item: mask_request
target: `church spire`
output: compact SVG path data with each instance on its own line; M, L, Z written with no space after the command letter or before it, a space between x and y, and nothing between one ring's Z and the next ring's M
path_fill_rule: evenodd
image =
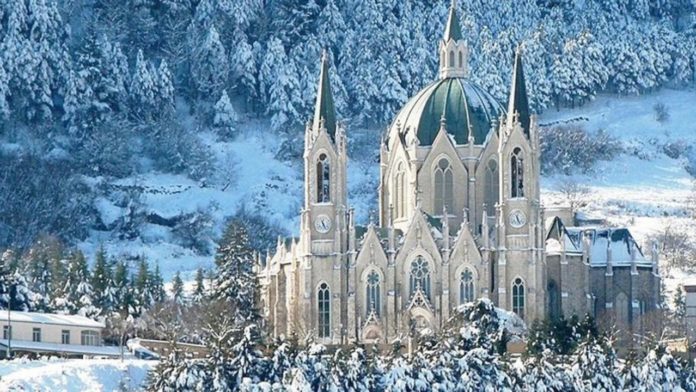
M321 64L321 68L317 92L317 97L314 116L312 125L314 130L318 130L323 127L327 130L328 134L333 138L335 137L336 127L336 117L334 103L331 91L329 76L329 60L327 51L325 49L322 55Z
M508 110L508 123L511 127L515 120L519 121L525 133L529 136L530 120L530 112L522 62L522 49L518 46L516 50L514 63Z
M443 38L440 44L439 52L440 56L440 66L439 71L441 79L466 77L468 72L468 47L463 35L456 9L456 0L452 0L448 16L445 27Z
M451 6L450 7L447 21L443 39L446 43L450 40L456 41L463 40L463 36L458 16L456 10L456 0L452 0Z

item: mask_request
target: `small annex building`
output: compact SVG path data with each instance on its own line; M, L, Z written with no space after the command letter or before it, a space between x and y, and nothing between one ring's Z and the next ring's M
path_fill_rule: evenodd
M0 325L2 325L2 335L0 341L0 358L6 358L9 350L14 357L18 354L39 355L56 355L64 357L117 357L121 355L120 347L113 346L104 346L102 340L102 332L105 327L103 323L82 316L45 313L10 311L0 311Z

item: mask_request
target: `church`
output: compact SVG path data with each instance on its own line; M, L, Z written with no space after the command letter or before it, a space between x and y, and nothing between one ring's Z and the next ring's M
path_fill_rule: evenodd
M418 331L439 331L457 306L485 296L499 307L514 312L528 324L537 319L589 314L627 334L640 334L650 327L659 306L660 286L656 249L647 257L627 229L600 226L579 226L569 210L544 208L540 200L540 135L536 116L530 113L521 50L517 50L512 67L512 79L507 106L468 80L468 50L455 8L451 7L439 47L439 77L411 98L396 116L380 141L379 225L358 226L347 200L347 130L337 121L330 85L328 57L322 58L314 116L306 127L304 153L304 206L301 212L299 238L279 240L274 253L258 266L262 309L272 336L311 337L315 342L328 344L381 343Z

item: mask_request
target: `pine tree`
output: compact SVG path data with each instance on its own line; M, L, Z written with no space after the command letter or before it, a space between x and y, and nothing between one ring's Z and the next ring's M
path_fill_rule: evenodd
M248 234L243 223L233 220L228 226L221 240L215 260L218 269L213 288L213 297L229 301L236 317L239 322L255 319L257 315L255 308L256 279L253 270L254 263L253 250L250 248Z
M201 96L216 96L224 87L227 82L229 74L229 64L226 50L220 39L218 32L214 25L210 25L204 40L197 45L196 53L192 61L191 70L191 75L196 89Z
M674 321L677 327L679 332L683 334L686 332L686 304L682 285L678 285L676 288L674 293L672 307L673 305L673 313Z
M174 86L172 76L166 60L162 60L157 70L155 82L156 96L156 106L158 109L158 117L166 117L172 113L174 109Z
M612 347L602 338L592 338L590 337L581 343L574 358L570 373L575 388L579 390L601 390L609 392L619 390L621 385L618 377L617 366L617 360Z
M636 377L629 378L624 386L627 390L643 392L652 391L683 391L682 386L682 368L678 361L668 352L664 346L658 345L657 347L650 350L642 361L635 365L636 368L631 370Z
M114 292L116 301L113 309L121 314L127 314L128 310L132 307L132 293L130 289L130 284L128 274L128 268L125 262L120 261L115 264L114 275Z
M245 379L249 379L252 384L258 383L265 376L263 355L259 349L260 339L258 327L254 324L244 327L241 339L232 348L233 356L230 362L230 365L233 375L232 383L233 389L241 386Z
M147 279L148 285L148 289L151 294L153 303L159 303L163 302L166 297L166 293L164 289L164 281L160 269L158 262L153 269Z
M145 258L141 257L136 275L131 279L133 283L133 304L132 309L128 312L136 316L140 316L154 301L153 294L151 290L152 286L150 280L152 276Z
M238 116L230 100L226 90L223 90L221 97L214 106L214 115L213 124L221 135L230 137L234 135L236 131L236 123L239 121Z
M137 52L136 62L129 90L131 107L130 111L135 117L135 119L146 120L151 118L157 102L157 82L150 63L145 60L142 49Z
M103 247L100 247L95 256L95 261L91 276L91 284L94 295L94 304L102 315L106 315L113 307L113 297L114 297L112 281L112 272L110 264L107 259L107 254Z
M182 305L185 301L184 292L184 285L180 275L179 271L177 271L172 281L172 296L175 303Z
M205 277L204 270L200 267L196 272L195 281L192 295L192 299L194 303L199 303L203 301L207 297L204 279Z

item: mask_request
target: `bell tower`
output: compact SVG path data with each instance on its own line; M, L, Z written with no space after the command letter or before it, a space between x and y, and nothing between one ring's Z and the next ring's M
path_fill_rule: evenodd
M530 115L522 63L522 53L518 47L515 56L507 116L501 122L499 133L498 158L500 163L499 180L499 202L496 210L497 232L497 261L494 266L496 273L497 301L500 307L513 311L529 322L537 318L543 318L545 314L545 294L546 288L543 231L543 222L540 201L539 181L540 175L538 129L535 116Z
M346 243L345 236L347 225L346 169L347 161L345 130L337 122L329 78L329 63L328 54L323 52L315 110L312 121L307 125L305 133L304 165L305 181L305 200L302 218L302 238L306 240L307 250L311 249L313 254L325 255L344 252Z
M298 273L300 282L298 295L301 299L300 317L303 321L301 328L311 333L322 343L337 343L344 339L346 311L347 258L349 230L346 181L347 152L346 147L347 140L344 128L337 122L329 77L329 54L323 52L314 116L306 126L304 155L304 206L301 217L301 250L299 256L301 262Z

